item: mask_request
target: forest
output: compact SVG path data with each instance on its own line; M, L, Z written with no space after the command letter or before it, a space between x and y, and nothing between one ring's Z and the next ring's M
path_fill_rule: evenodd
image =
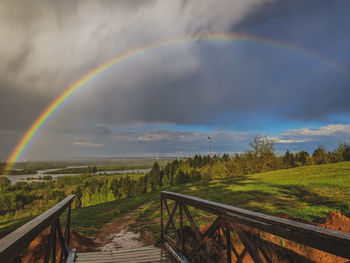
M123 176L118 175L107 175L85 174L73 176L65 176L53 180L38 182L18 182L12 186L7 177L0 177L0 222L32 216L36 215L51 207L71 193L76 195L73 204L73 208L89 206L126 198L139 196L146 193L170 186L199 181L233 177L302 166L350 161L350 144L342 143L334 151L328 151L324 146L320 146L310 154L306 151L293 152L287 151L281 156L277 155L273 141L265 137L256 137L250 145L250 150L232 155L227 154L210 156L195 155L194 157L170 161L162 166L155 161L150 172L144 174L131 174Z

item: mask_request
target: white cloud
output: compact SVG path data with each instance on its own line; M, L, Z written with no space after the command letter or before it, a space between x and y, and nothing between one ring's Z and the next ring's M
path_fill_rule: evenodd
M289 130L276 137L271 137L276 143L285 144L293 144L312 143L312 142L320 144L334 143L345 141L346 142L350 141L350 124L333 124L325 126L318 128L304 128Z
M306 139L279 139L279 137L270 137L270 139L271 139L276 143L286 143L284 144L299 143L307 142L310 140Z
M100 143L94 143L87 141L77 141L73 142L73 144L78 146L85 147L91 147L95 148L104 146L104 144Z
M311 129L305 128L297 130L292 130L288 132L292 134L294 134L293 133L302 135L311 136L323 136L342 135L340 134L346 135L350 135L350 124L333 124L327 126L321 127L317 129Z

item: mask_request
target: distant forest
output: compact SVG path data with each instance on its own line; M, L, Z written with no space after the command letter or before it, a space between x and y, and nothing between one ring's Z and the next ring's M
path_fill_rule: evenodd
M61 177L57 179L44 182L18 182L13 186L6 177L0 177L0 222L36 215L49 208L70 194L76 194L72 208L89 206L125 198L134 197L169 186L199 181L232 177L309 165L314 165L350 161L350 144L341 143L337 149L329 151L321 145L313 151L312 155L305 151L293 153L287 150L283 156L277 156L273 142L265 137L256 137L250 145L251 149L232 155L227 154L210 156L195 155L195 157L178 160L174 160L161 167L158 162L154 163L151 171L141 176L127 176L123 177L111 175L97 175L92 174Z

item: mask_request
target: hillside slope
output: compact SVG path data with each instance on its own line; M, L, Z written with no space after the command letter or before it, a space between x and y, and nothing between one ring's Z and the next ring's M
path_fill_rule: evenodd
M245 176L207 182L201 182L193 184L186 184L179 186L169 187L163 190L178 192L259 212L293 218L309 222L320 222L325 218L330 210L339 212L350 218L350 161L342 163L301 167ZM96 236L103 225L115 219L122 218L132 211L136 211L133 219L134 223L130 226L133 230L143 233L147 231L156 239L160 233L160 207L159 190L135 198L115 201L93 206L76 209L72 210L72 227L77 231L85 235ZM19 226L18 222L13 221L0 226L0 231L12 229ZM191 211L196 215L200 215L205 218L205 214L198 211ZM205 219L199 221L199 223L206 223Z
M207 182L202 182L171 187L164 190L182 193L263 213L296 219L310 223L322 222L331 209L350 218L350 161L342 163L302 167L245 176ZM134 221L130 226L134 231L144 233L152 233L155 240L160 234L160 210L159 191L149 193L134 199L120 200L95 206L73 210L73 227L84 234L94 235L103 224L108 222L114 218L121 218L132 211L136 210ZM193 216L201 216L201 220L197 221L199 225L206 223L206 214L192 209Z

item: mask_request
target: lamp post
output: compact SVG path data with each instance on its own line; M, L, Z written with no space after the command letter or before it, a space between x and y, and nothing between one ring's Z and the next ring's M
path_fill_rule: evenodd
M212 139L209 135L208 137L208 147L209 163L210 168L209 172L210 180L212 179L212 175L211 168L212 170L211 155L211 147Z

